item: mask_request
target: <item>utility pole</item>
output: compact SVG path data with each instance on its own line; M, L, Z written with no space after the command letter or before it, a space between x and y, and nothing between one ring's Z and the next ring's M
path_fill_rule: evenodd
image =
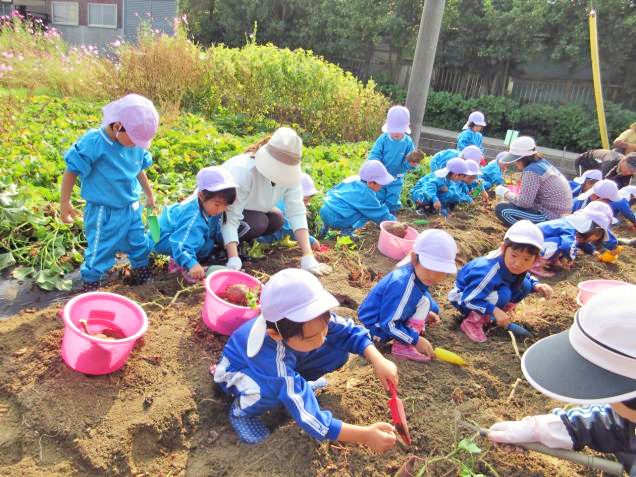
M430 84L436 51L445 4L445 0L426 0L423 8L414 58L409 80L406 105L410 112L411 122L412 138L416 146L418 145Z

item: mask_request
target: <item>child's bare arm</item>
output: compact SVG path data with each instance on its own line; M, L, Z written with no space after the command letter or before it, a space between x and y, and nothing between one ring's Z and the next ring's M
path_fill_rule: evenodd
M61 189L60 206L60 213L62 222L69 224L74 221L74 217L80 214L80 212L72 207L70 199L77 175L76 173L66 170L63 176Z
M395 429L391 424L380 422L367 426L360 426L349 424L343 422L337 440L344 442L357 442L365 445L377 452L383 452L393 447L396 441Z
M146 173L142 170L137 177L143 190L146 197L146 207L155 208L155 201L153 192L152 187L147 177Z

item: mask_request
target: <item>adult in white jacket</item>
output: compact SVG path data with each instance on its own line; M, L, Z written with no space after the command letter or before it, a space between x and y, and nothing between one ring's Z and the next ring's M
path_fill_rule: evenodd
M221 166L229 170L238 186L236 200L226 211L227 218L221 230L228 258L227 267L238 271L243 265L238 255L239 227L242 220L249 225L249 230L241 239L248 240L275 232L282 227L284 220L282 212L275 207L280 198L284 199L286 214L292 229L302 251L301 268L317 275L329 274L332 270L328 265L319 263L314 256L310 245L307 220L301 185L301 173L302 141L295 131L289 128L283 127L276 130L268 142L257 148L250 148L245 153L231 158Z

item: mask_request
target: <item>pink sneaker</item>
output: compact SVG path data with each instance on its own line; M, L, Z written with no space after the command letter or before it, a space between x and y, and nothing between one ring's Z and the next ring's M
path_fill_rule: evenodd
M431 357L422 354L416 349L414 345L408 345L395 341L394 340L392 347L391 354L397 358L410 360L418 362L427 362L431 361Z
M483 329L484 325L487 321L487 317L481 315L474 311L471 311L463 320L460 326L460 330L464 332L471 341L480 343L488 341Z

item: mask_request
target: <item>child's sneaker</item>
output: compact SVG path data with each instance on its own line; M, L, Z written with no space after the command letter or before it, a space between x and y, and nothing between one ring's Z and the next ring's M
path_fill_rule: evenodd
M328 385L328 381L324 376L312 381L308 381L308 384L311 389L315 392L319 390L321 390L327 387Z
M471 341L479 343L488 341L483 328L488 319L474 311L471 311L463 320L460 326L460 330L464 332Z
M250 444L257 444L262 442L269 436L270 432L260 418L256 416L244 416L238 417L234 415L235 407L238 411L238 400L235 400L233 404L231 405L229 413L229 421L241 441Z
M410 360L418 362L429 362L432 358L421 353L416 349L414 345L409 345L394 341L393 346L392 344L391 354L397 358L402 359Z

